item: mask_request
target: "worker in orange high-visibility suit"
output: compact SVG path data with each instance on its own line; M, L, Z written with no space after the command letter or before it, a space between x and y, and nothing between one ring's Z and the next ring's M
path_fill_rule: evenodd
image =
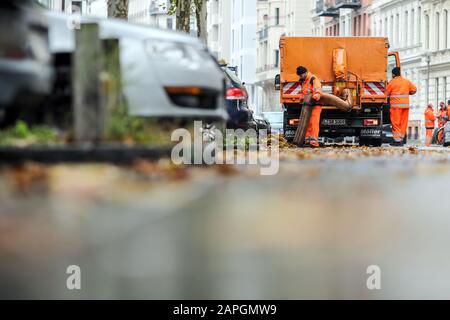
M447 121L447 112L448 112L444 102L442 101L441 100L439 109L437 113L438 127L439 129L444 127ZM441 130L438 135L438 142L439 144L442 143L443 135L443 131Z
M312 94L312 113L308 128L307 129L305 139L305 146L314 147L314 148L319 147L319 142L320 120L322 108L323 107L315 105L315 102L320 101L322 90L321 80L311 73L303 66L299 66L297 69L297 74L300 78L301 87L301 91L304 96Z
M394 141L393 146L402 146L407 133L409 118L410 101L409 96L413 95L417 92L417 88L412 82L401 76L401 70L399 67L395 67L392 72L393 78L388 84L386 93L390 100L390 112Z
M447 105L447 121L449 121L450 119L450 100L448 100Z
M430 146L432 141L433 134L435 126L436 117L434 113L433 105L430 102L427 107L424 114L425 116L426 137L426 146Z

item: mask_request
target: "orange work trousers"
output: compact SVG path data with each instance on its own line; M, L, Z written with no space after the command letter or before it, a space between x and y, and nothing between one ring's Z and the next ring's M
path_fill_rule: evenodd
M433 134L434 132L434 128L426 128L426 145L427 147L431 145L432 141Z
M318 145L318 141L320 128L320 122L322 107L320 106L314 106L312 110L312 112L308 128L307 129L305 138L305 142L308 143L315 145Z
M438 135L438 143L441 144L443 143L443 130L441 130ZM444 122L439 122L438 126L439 128L439 129L445 126L446 123Z
M393 137L396 142L403 142L403 141L406 136L408 127L409 117L409 108L400 108L392 107L390 111L391 121L392 125Z

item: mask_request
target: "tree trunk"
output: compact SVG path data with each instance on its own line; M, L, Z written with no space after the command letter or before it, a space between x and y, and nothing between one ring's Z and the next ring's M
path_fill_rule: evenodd
M188 33L190 33L190 26L191 4L191 0L177 0L176 7L176 29Z
M194 0L195 2L195 10L197 22L197 29L198 29L197 33L199 38L200 38L206 45L208 36L207 31L207 0Z
M128 16L129 0L109 0L107 1L108 11L108 17L114 18L118 18L128 20Z
M104 133L105 114L104 93L100 77L103 67L103 52L99 36L99 25L91 23L83 24L82 28L76 31L75 35L76 41L76 48L74 54L74 69L72 74L74 89L74 101L73 108L75 141L82 143L97 143L102 140Z

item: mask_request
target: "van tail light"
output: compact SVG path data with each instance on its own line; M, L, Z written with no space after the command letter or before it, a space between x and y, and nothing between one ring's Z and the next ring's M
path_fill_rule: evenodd
M6 50L4 51L0 50L0 57L7 58L5 59L19 60L24 59L26 58L26 54L21 50L16 50L10 49L12 50Z
M379 120L377 119L364 119L364 126L378 126L379 124Z
M239 88L231 88L227 90L226 95L226 99L229 100L242 100L246 98L247 96L246 92L243 90Z

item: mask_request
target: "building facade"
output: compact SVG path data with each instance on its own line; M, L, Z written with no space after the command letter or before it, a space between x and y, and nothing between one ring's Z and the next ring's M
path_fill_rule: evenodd
M450 24L449 20L450 0L313 0L313 8L312 13L313 19L312 34L316 36L379 36L389 38L390 51L399 51L402 64L403 75L415 83L419 90L417 94L411 97L411 106L409 132L409 138L413 140L423 139L425 133L423 114L425 106L430 102L437 106L440 101L447 101L450 97Z
M172 30L176 30L176 19L175 15L169 15L168 13L171 6L171 0L130 0L129 5L129 14L128 18L130 22L149 25L154 27Z
M382 0L374 0L371 9L373 35L388 37L391 46L390 51L399 51L402 64L403 75L415 83L419 89L418 93L411 98L411 106L409 133L410 139L424 139L425 132L424 123L424 111L427 103L432 103L436 108L440 101L446 101L450 99L450 12L450 0L412 0L408 1Z
M371 34L370 11L372 0L312 0L312 4L313 8L311 12L313 23L313 27L312 34L315 36L370 36Z
M257 71L256 75L257 97L260 112L275 111L281 111L279 91L274 91L274 81L275 77L279 72L280 57L279 42L280 37L284 35L291 36L310 36L312 28L311 12L312 4L311 0L300 1L292 0L259 0L257 4Z
M92 0L38 0L38 2L51 10L69 13L75 13L80 12L83 14L89 14L90 2L91 4Z
M256 28L257 23L256 10L256 0L210 0L208 3L208 18L207 22L208 36L208 46L215 57L219 60L223 60L231 66L236 67L237 73L241 80L244 82L249 94L249 101L250 107L256 111L256 107L258 103L256 99L256 89L255 85L256 79Z
M238 74L245 85L249 94L249 104L256 112L256 90L255 86L256 78L256 27L257 23L256 12L256 0L231 0L231 25L231 57L230 64L233 66L237 66Z
M208 45L213 55L219 60L229 63L231 62L231 6L229 0L210 0L208 3L208 19L207 23L208 37Z

